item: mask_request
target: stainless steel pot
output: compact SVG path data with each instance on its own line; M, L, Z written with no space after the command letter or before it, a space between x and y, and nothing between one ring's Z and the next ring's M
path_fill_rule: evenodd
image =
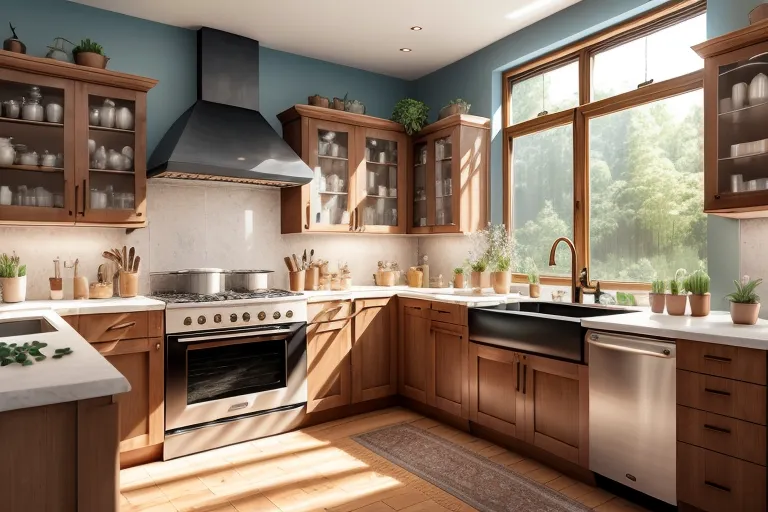
M247 292L268 289L268 275L274 271L268 270L231 270L227 276L227 284L226 289L241 292Z
M225 277L227 271L215 268L201 268L197 269L191 269L179 271L179 274L188 276L188 292L200 294L215 294L224 291Z

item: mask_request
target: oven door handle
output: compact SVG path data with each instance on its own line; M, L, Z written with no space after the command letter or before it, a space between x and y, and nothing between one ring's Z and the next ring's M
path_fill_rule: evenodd
M216 340L221 341L226 341L227 339L249 337L257 338L258 337L278 334L289 335L296 331L281 329L275 329L271 330L255 331L204 336L185 338L179 338L177 341L181 343Z

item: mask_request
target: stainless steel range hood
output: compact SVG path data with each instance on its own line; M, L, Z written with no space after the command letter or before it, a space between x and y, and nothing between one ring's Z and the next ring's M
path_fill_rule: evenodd
M198 67L197 71L198 99L171 127L153 152L148 165L148 177L225 181L285 187L301 185L310 182L313 176L312 171L273 129L259 112L259 45L257 41L209 28L203 27L198 32Z

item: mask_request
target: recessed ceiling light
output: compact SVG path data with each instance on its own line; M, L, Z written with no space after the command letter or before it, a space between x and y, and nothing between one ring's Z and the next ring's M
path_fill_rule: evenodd
M240 161L244 161L247 159L244 157L238 157L237 160Z
M400 51L403 52L410 52L413 50L409 48L400 48Z
M410 29L410 30L415 31L420 31L424 29L420 26L412 26Z

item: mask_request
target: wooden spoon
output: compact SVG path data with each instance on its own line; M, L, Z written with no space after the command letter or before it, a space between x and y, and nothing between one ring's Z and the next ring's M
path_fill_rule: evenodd
M140 261L141 260L140 256L136 256L133 262L132 269L133 272L136 273L138 272Z
M102 255L104 258L109 260L113 262L120 268L122 267L121 263L118 257L114 254L112 252L104 251Z
M130 269L132 269L134 265L135 252L135 248L131 247L129 252L127 266Z

